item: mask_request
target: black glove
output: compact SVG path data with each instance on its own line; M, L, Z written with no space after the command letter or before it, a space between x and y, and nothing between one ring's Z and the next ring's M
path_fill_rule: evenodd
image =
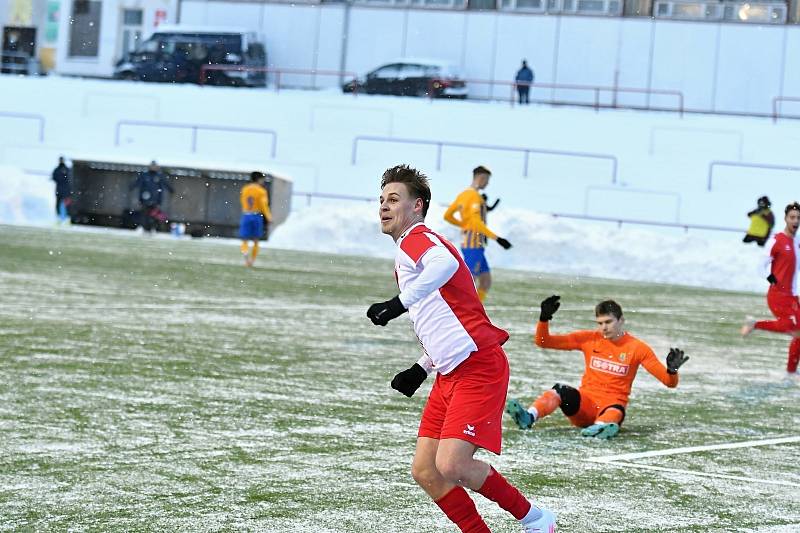
M502 247L507 250L508 249L512 247L511 243L507 240L501 237L497 237L496 242Z
M428 374L417 362L412 367L397 374L391 382L391 387L408 397L411 397L426 379Z
M486 208L487 212L490 212L496 208L500 201L498 197L490 207L488 204L488 198L486 194L481 194L481 196L486 204L487 206Z
M690 357L684 355L684 351L678 348L671 348L667 356L666 361L667 370L669 374L676 374L678 370Z
M399 296L397 296L385 302L372 304L367 311L367 316L373 323L375 325L385 326L388 322L406 312L407 310L400 301Z
M541 301L541 311L539 321L546 322L552 319L555 312L559 309L560 305L560 295L553 295Z
M774 274L770 273L768 277L766 278L768 282L772 285L775 285L777 282L777 280Z
M264 225L263 239L267 240L269 239L270 231L270 222L265 220Z

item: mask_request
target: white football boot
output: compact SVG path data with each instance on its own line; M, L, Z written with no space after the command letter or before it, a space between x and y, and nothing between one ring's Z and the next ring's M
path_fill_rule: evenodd
M531 509L526 517L520 520L524 533L555 533L556 529L556 516L552 511L538 507L532 503ZM541 515L537 519L533 519L530 515L537 515L540 511Z

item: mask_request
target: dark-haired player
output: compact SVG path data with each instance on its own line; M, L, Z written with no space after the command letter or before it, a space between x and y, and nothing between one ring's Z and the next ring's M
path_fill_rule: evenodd
M741 335L746 336L756 329L792 335L788 350L787 373L796 374L800 360L800 304L798 300L797 276L798 266L798 240L797 231L800 224L800 204L793 202L785 207L785 229L775 234L769 242L766 248L768 252L764 262L764 274L770 285L766 296L768 307L776 319L756 321L749 317L741 329Z
M559 296L553 295L541 302L541 312L535 335L535 342L539 347L563 350L582 350L585 361L585 371L579 388L558 383L538 397L529 408L525 409L517 399L508 400L506 411L523 430L529 428L537 421L559 408L573 425L583 428L581 435L605 439L616 436L624 419L632 384L640 365L668 387L673 388L678 384L678 369L688 358L681 349L671 348L666 360L666 366L659 361L648 345L624 331L624 320L621 307L613 299L600 302L595 308L597 330L576 331L565 335L549 335L549 322L560 305Z

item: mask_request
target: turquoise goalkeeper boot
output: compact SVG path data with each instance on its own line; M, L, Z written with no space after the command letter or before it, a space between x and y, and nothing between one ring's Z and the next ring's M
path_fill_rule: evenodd
M581 430L581 435L587 437L593 437L605 440L612 438L619 432L619 425L615 423L596 423Z
M521 429L530 429L535 422L533 415L525 409L519 401L515 399L509 399L506 405L506 413L508 413L519 427Z

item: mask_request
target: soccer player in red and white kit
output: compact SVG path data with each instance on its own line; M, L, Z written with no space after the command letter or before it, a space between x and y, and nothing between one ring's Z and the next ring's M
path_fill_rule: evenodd
M379 214L382 232L391 236L396 243L395 274L400 293L390 300L371 305L366 314L375 325L383 326L407 311L424 353L417 363L395 376L390 386L410 398L432 371L437 375L423 412L412 467L413 478L462 532L485 533L490 531L465 488L478 492L513 515L526 533L551 533L555 531L555 515L550 511L534 505L490 465L473 457L478 447L500 454L502 433L502 417L509 379L508 361L501 346L508 338L508 333L491 323L478 297L470 271L454 246L442 236L431 231L423 222L432 198L427 177L404 164L388 169L382 176Z
M746 336L756 329L792 335L788 351L787 370L788 374L796 374L800 360L800 302L798 302L798 247L800 243L797 232L800 221L800 204L793 202L785 207L785 227L783 231L775 234L766 247L768 254L764 262L764 272L770 285L766 296L768 307L777 320L756 321L750 318L742 327L741 334Z

